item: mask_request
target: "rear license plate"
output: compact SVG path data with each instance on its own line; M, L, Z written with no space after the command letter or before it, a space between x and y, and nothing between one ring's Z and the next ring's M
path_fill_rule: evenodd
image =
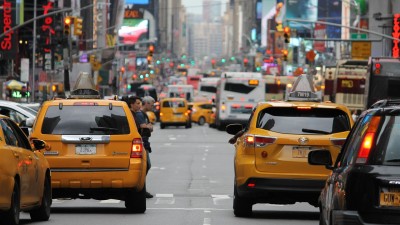
M381 192L380 195L380 206L396 206L396 207L400 206L400 192Z
M94 144L77 144L76 147L76 154L81 155L89 155L96 154L96 145Z
M308 157L308 153L312 150L311 149L310 147L294 146L292 150L292 158L306 158Z

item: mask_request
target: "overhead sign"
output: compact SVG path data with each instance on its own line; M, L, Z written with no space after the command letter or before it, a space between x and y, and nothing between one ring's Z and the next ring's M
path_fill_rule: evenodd
M351 53L352 59L367 59L370 57L371 53L371 42L357 41L356 42L352 42L352 46Z
M17 39L16 35L14 31L9 31L14 27L16 23L16 0L0 0L0 6L3 10L0 10L0 35L8 31L4 36L0 38L0 59L15 59L17 51Z

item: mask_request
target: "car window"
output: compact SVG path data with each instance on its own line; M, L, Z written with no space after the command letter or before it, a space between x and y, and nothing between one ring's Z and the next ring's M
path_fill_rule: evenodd
M240 83L236 83L226 82L225 85L224 90L227 91L236 92L240 93L247 94L254 90L257 87L247 85Z
M12 120L6 119L3 121L6 122L9 127L11 128L17 139L17 146L26 149L31 150L31 147L29 141L26 137L22 130L18 127L18 125L11 121Z
M18 140L16 136L16 135L13 130L4 120L0 120L0 124L2 128L3 133L5 138L6 144L12 146L18 146Z
M60 108L59 106L50 106L47 110L42 124L41 131L44 134L81 134L79 135L108 134L118 135L125 134L130 134L130 129L129 124L123 107L117 106L110 107L108 106L76 106L64 106Z
M387 115L382 117L381 115L382 125L377 136L376 145L372 158L371 162L374 162L378 164L389 165L400 165L400 142L398 141L400 137L400 116L392 115Z
M290 134L329 134L342 132L350 130L350 120L347 114L343 111L336 109L316 108L306 109L302 109L287 107L271 107L260 111L257 120L257 128L273 131L274 132Z

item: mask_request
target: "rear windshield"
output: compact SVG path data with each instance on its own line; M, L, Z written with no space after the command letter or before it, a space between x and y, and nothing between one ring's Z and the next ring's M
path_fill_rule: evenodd
M167 108L174 108L185 107L185 105L184 101L176 100L178 101L164 101L162 105L162 107Z
M130 128L124 109L121 107L114 106L110 109L108 105L106 106L63 106L60 110L59 106L50 106L47 111L44 119L41 132L44 134L85 135L108 134L120 135L123 134L130 134Z
M346 113L337 109L330 109L316 108L310 109L284 108L275 107L273 108L266 108L259 113L257 120L257 128L273 131L274 132L290 134L329 134L342 132L350 130L350 121Z

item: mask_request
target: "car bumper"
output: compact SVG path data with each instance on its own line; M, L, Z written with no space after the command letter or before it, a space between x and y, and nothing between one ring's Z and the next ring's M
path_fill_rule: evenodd
M368 213L371 220L378 221L379 221L379 223L371 222L366 222L362 217L357 211L353 211L336 210L332 211L332 224L335 225L372 225L393 224L400 224L400 218L398 214L396 213L391 214L379 213Z

